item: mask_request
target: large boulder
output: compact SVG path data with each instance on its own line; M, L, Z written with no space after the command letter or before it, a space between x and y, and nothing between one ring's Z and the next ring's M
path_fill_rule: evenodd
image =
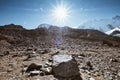
M82 80L82 78L80 76L78 65L75 59L70 55L54 55L53 57L53 61L52 72L54 76L60 80L65 80L63 79L68 80L70 79L71 80Z

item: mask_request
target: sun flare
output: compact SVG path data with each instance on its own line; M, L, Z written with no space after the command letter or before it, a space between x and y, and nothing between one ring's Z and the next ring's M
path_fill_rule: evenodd
M67 18L68 15L67 10L66 8L62 7L56 7L54 11L54 14L57 19L64 20L66 18Z
M68 7L64 4L59 4L61 5L54 6L53 9L52 13L53 19L54 17L56 21L57 20L59 22L65 22L68 18L69 20L70 14L70 8Z

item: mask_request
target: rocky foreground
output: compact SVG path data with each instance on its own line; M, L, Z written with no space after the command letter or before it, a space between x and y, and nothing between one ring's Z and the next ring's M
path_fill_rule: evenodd
M41 29L26 31L26 30L22 28L17 26L17 29L15 29L14 25L8 25L13 27L9 29L5 27L0 28L0 76L0 80L120 80L120 55L119 38L108 36L100 32L92 31L87 30L87 32L82 30L74 30L67 28L63 29L53 28L53 27L48 30L41 28Z

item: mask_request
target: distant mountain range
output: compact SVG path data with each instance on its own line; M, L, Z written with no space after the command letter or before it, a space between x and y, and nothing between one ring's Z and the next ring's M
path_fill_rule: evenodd
M87 30L91 30L89 29L93 30L97 30L103 32L108 35L120 37L120 26L118 27L115 26L120 25L120 16L115 16L117 17L112 18L112 21L115 21L111 23L113 24L112 25L110 24L107 25L105 22L107 21L103 20L99 21L103 26L103 24L108 26L104 27L97 26L95 27L91 27L87 26L89 27L85 26L87 27L83 26L84 27L80 26L83 27L79 29L84 30L84 29ZM46 24L41 24L35 29L42 29L40 28L51 30L63 29L67 28L65 29L69 29L71 28L67 26L63 27L59 27L54 25ZM99 24L98 22L95 22L95 24L93 22L94 26L96 24L98 23ZM90 24L92 24L91 22ZM108 21L109 21L109 20L108 19ZM114 26L113 27L113 25L114 25Z
M84 23L77 28L84 29L94 29L104 32L108 31L117 27L120 26L120 16L116 16L110 19L106 19L96 20L89 21Z
M27 45L32 44L36 45L41 44L41 41L48 41L48 43L50 43L54 41L59 36L64 38L73 39L82 39L84 42L84 40L91 41L95 41L99 42L98 41L115 46L118 45L116 46L120 45L120 38L118 37L113 36L109 35L106 34L100 31L91 29L73 29L66 26L67 27L59 27L46 24L43 24L38 27L38 28L30 30L28 30L19 25L10 24L10 25L1 26L0 29L0 40L4 40L10 43L10 44L21 45ZM46 25L47 27L47 28L45 27Z

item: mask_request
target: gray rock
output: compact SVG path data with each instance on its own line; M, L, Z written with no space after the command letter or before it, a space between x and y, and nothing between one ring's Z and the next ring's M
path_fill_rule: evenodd
M4 55L8 55L9 53L9 51L5 51L4 54Z
M93 70L93 66L92 66L90 61L87 61L86 64L86 68L89 70Z
M52 62L45 62L45 65L47 65L43 67L51 67L52 66Z
M110 59L110 62L118 62L118 60L113 58L114 59Z
M71 55L54 55L53 58L53 65L55 65L59 64L63 62L68 62L73 59Z
M2 57L10 54L9 51L4 51L4 52L0 54L0 57Z
M45 76L45 74L42 70L40 73L40 76Z
M118 76L120 76L120 72L118 72Z
M67 79L78 80L82 80L82 78L80 76L78 65L75 59L70 55L54 55L53 58L53 64L52 69L53 67L52 72L52 73L55 77L60 79L61 80L65 80L60 78L65 78L67 80Z
M41 68L41 71L45 73L45 75L50 75L52 71L52 68L50 67L46 68Z
M53 60L52 59L48 59L48 62L53 62Z
M27 51L32 51L34 49L30 48L27 48L26 52Z
M96 80L92 77L90 77L89 80Z
M32 76L39 75L40 71L30 71L30 76Z
M7 72L12 72L13 70L12 69L8 69Z
M32 63L31 63L27 69L26 72L28 72L36 70L40 70L41 67L42 69L42 64Z
M52 55L52 56L57 55L61 52L58 51L53 54Z
M26 72L27 68L28 67L25 67L21 70L22 74Z
M43 50L42 50L40 54L45 54L51 52L47 49Z

